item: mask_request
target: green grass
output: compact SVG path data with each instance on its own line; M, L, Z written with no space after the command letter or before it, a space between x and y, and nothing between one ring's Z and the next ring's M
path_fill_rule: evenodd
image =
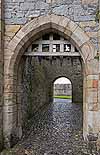
M72 96L54 96L54 98L65 99L72 99Z

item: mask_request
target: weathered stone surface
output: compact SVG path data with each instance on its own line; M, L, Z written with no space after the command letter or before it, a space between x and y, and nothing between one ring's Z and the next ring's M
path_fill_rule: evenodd
M3 22L4 18L2 8L3 10L3 2L4 1L0 0L0 152L3 146L3 122L2 124L3 120L2 121L3 117L3 107L2 109L3 103L3 74L4 76L3 67L4 62L3 58L4 52L3 54L4 50L4 45L3 47L4 43L3 41L4 37L4 31Z
M73 33L71 37L72 37L72 39L76 41L76 44L79 44L79 47L83 45L84 43L89 41L89 37L85 35L83 35L83 33L82 28L81 30L78 26ZM81 36L82 36L82 37L81 38ZM79 40L79 38L80 38L80 39Z
M17 33L18 31L21 27L20 25L6 25L5 28L6 34L8 32Z
M71 97L72 95L72 86L70 82L70 80L68 84L67 83L63 84L55 83L58 81L56 80L54 84L54 86L53 90L54 88L53 92L53 96L60 96L58 95L62 96L60 95L64 96L68 96ZM60 78L57 79L60 80ZM65 80L66 80L66 79L65 78Z
M35 36L40 30L44 30L51 27L53 29L59 30L59 32L64 34L66 38L66 36L68 31L72 33L69 33L68 35L72 42L79 48L81 45L81 49L80 54L82 55L83 61L85 65L85 71L86 75L91 74L91 75L99 73L98 72L98 60L94 59L95 54L96 56L96 51L94 47L89 40L89 38L82 29L78 27L78 25L70 20L69 20L64 17L51 14L52 15L47 16L43 16L36 18L25 25L17 34L12 40L9 45L8 50L5 56L6 60L5 61L5 71L10 74L13 75L13 67L19 67L14 63L18 64L18 58L21 58L22 52L25 52L19 49L23 48L21 47L23 46L27 47L26 44L32 43L28 41L34 41L30 38L33 37L33 39L36 39L32 36ZM43 94L40 93L41 88L39 87L38 89L36 86L36 90L35 99L37 103L40 103L40 99L41 100L41 104L36 107L37 106L33 105L34 112L47 100L44 99L47 99L47 95L43 88L42 87L42 92ZM86 96L86 104L92 103L91 99L93 99L93 105L96 101L97 104L97 88L96 91L93 97L93 93L89 92L88 91L84 98L84 100ZM88 131L88 128L87 121L88 117L87 113L88 107L87 105L85 110L84 108L84 115L86 115L85 119L86 129L86 135ZM30 110L30 108L26 108L26 111L24 111L24 117L27 117L27 109ZM9 100L4 102L6 102L6 104L10 103L11 104L16 101L11 100L11 103ZM12 90L12 88L14 88L13 92L17 92L16 91L14 87L9 88L9 92L13 91ZM21 102L20 97L22 96L18 95L20 91L19 90L17 94L19 97L18 101L19 103ZM56 74L56 70L52 69L54 72L55 73L50 72L52 73L48 76L53 76L54 73ZM88 88L87 83L85 83L84 89L86 89ZM79 99L79 95L75 100L75 97L73 101L78 102L76 99L80 100ZM11 93L13 99L16 94ZM50 96L52 96L52 91L50 88ZM40 98L38 99L36 94L39 94ZM95 83L94 86L92 84L92 87L97 87ZM8 123L8 128L9 130L10 121ZM80 90L80 85L78 89L77 87L77 91ZM57 65L59 66L58 60L56 64ZM26 98L22 98L25 100L27 100L27 95ZM8 121L8 118L6 114L6 118ZM69 62L63 67L67 66L67 65ZM67 71L67 74L65 75L66 77L68 73ZM33 77L37 75L36 73ZM74 68L74 63L72 63L73 65ZM73 83L75 84L76 83L77 85L77 82ZM33 113L30 113L31 116ZM64 72L66 73L65 69ZM69 65L68 68L70 68ZM79 80L79 79L80 78L76 79ZM75 94L72 95L75 96ZM12 61L11 59L12 56ZM71 61L70 59L68 60ZM76 84L75 87L76 89ZM44 98L42 97L45 96ZM22 102L25 103L27 102ZM44 25L45 23L45 27ZM88 95L89 93L89 97ZM93 98L94 96L94 100Z
M85 42L81 47L81 50L82 50L82 56L83 56L83 58L87 63L90 63L90 61L94 62L93 65L96 65L97 64L98 65L98 63L96 59L94 59L97 53L96 53L97 52L94 46L91 45L91 42L90 41ZM83 37L85 39L85 38ZM90 51L91 51L91 52ZM93 59L94 59L94 60ZM89 62L88 61L89 61ZM92 68L91 69L92 69Z
M100 111L89 111L88 114L89 118L88 116L88 124L89 132L94 132L94 134L99 133L100 129L100 124L99 126L100 119L99 114L100 116ZM94 129L93 127L94 125Z
M79 48L80 46L80 53L84 62L82 63L83 69L84 79L87 79L86 81L84 80L84 86L83 84L85 94L84 97L84 124L83 122L85 134L87 135L89 127L88 126L90 120L90 125L93 131L96 132L100 131L99 121L100 99L99 95L100 91L100 78L97 77L100 71L98 56L96 49L100 50L100 30L99 25L95 18L98 6L98 0L37 0L27 0L29 1L23 0L0 0L0 47L1 48L0 55L0 96L1 102L3 97L2 93L3 89L2 84L3 86L3 75L5 75L5 85L4 89L5 93L4 96L5 114L4 118L6 123L4 128L8 131L8 138L9 140L9 135L13 128L18 136L19 134L21 122L18 120L21 120L21 107L19 106L17 107L18 113L16 113L15 106L11 106L14 104L21 104L21 86L16 82L17 76L16 76L19 66L19 62L22 55L27 47L40 35L41 35L40 30L45 32L51 28L54 30L58 31L73 42L74 45ZM36 98L36 103L40 103L41 98L42 103L37 106L33 105L34 111L40 107L45 101L48 98L44 86L41 88L37 88L34 83L36 90L34 97L34 101ZM56 75L55 64L53 60L52 70L50 75L46 69L45 72L51 77L52 73L54 77ZM77 62L73 62L73 71L77 70L77 74L78 74L75 78L79 75L80 67L76 68L75 69ZM3 23L3 10L5 13L5 38L3 40L3 37L4 28ZM2 137L1 139L2 131L2 125L0 127L0 143L2 143ZM2 124L2 105L0 101L1 109L0 124ZM68 62L70 65L70 59L64 62L64 70L68 64L65 64ZM88 110L96 112L88 115ZM47 87L50 92L50 97L52 94L52 90ZM1 46L1 42L4 43L5 50L3 50L3 44ZM79 92L79 88L76 87L74 82L74 87L77 88L77 92ZM5 3L5 7L1 7L1 4ZM76 99L81 99L79 98L83 97L78 95ZM4 72L3 72L3 59L4 61ZM41 97L37 100L37 94ZM8 115L7 111L13 113ZM13 133L13 137L16 138L15 133ZM18 90L16 90L16 85L18 85ZM19 129L15 130L16 125ZM93 118L96 121L93 124ZM70 70L72 66L68 66ZM75 82L78 83L78 78ZM23 25L27 22L26 26ZM57 61L59 68L59 62ZM15 96L17 91L17 97ZM4 54L4 60L3 57L3 52ZM55 73L53 74L52 71L54 71ZM42 81L44 79L41 79L40 82ZM20 30L21 26L23 28ZM94 44L96 48L92 45ZM45 96L45 99L43 97L41 96ZM15 99L18 97L18 100ZM73 74L69 75L72 76ZM25 100L26 98L22 99Z
M87 100L87 102L90 103L98 103L97 97L98 93L97 95L97 89L93 88L89 88L87 91L87 97L88 95Z
M89 106L89 111L98 111L98 103L90 103Z
M89 27L87 28L92 27L92 28L95 27L97 25L96 21L86 21L84 22L80 22L79 24L82 28Z
M96 32L87 32L88 36L91 38L97 38L98 33Z
M98 3L98 0L87 0L89 1L85 0L82 0L82 4L91 4Z
M93 88L98 88L98 80L93 80Z
M77 21L81 20L82 21L94 20L94 13L96 10L96 5L93 4L96 4L97 4L97 0L93 3L93 0L91 0L92 2L88 1L90 2L85 3L86 1L85 2L80 0L70 0L64 1L66 0L60 1L62 0L54 1L46 1L38 0L40 1L32 0L29 2L23 1L19 2L21 1L14 2L16 1L11 2L10 0L7 0L5 1L6 11L5 10L6 23L12 24L11 23L21 24L25 24L26 23L28 18L30 15L34 17L34 16L39 15L47 14L51 12L52 12L59 15L63 15L69 17L69 18L74 20ZM86 5L83 7L84 3ZM91 4L91 6L89 5L88 7L88 4Z
M100 153L100 131L98 135L97 145L97 149Z

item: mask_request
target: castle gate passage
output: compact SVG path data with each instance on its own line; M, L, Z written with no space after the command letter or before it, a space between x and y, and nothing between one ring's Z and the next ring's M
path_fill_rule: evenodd
M5 83L4 90L4 105L3 118L4 124L3 129L5 140L5 144L7 147L11 145L11 137L15 136L20 138L22 135L22 131L21 108L21 103L20 96L21 92L20 81L20 73L23 68L24 67L20 68L20 63L22 67L25 63L24 64L24 59L21 58L26 55L27 55L27 48L35 41L39 38L45 33L45 34L49 32L55 32L64 38L66 39L61 41L63 46L63 41L65 41L65 47L63 48L65 51L70 49L70 47L66 41L66 40L70 40L70 41L76 48L79 52L77 56L81 57L82 61L83 75L83 132L84 138L87 138L87 136L91 131L93 135L94 134L98 132L99 128L99 110L95 109L94 105L98 105L98 82L99 78L98 73L98 61L95 57L97 53L97 52L93 45L91 44L90 39L80 27L75 23L69 19L63 16L60 16L52 14L51 15L43 16L36 18L32 20L28 23L21 29L19 31L9 44L5 57L5 66L4 79ZM49 53L45 54L48 56L52 56L50 55L60 56L61 59L63 58L61 56L67 56L68 53L70 57L73 56L73 53L69 52L61 53L56 54L55 50L59 50L62 46L58 47L58 43L53 45L52 48L54 52L49 54ZM44 51L49 49L48 48L48 44L46 42L43 47L41 46ZM33 47L33 49L36 49L36 43ZM35 55L38 56L42 53L38 55L36 51ZM28 51L29 55L33 54ZM43 57L43 52L42 55Z

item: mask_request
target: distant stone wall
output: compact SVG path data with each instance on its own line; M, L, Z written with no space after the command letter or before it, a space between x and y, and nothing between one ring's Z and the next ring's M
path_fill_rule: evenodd
M54 88L53 92L54 96L58 96L57 95L59 96L60 95L68 96L72 96L72 88L71 84L54 84Z

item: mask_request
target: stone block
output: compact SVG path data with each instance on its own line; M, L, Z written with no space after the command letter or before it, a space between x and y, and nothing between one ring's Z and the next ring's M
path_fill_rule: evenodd
M8 135L9 134L12 128L13 129L16 128L16 123L17 119L16 121L17 113L16 111L12 113L10 113L6 111L4 111L4 119L3 117L4 125L4 134L6 130ZM9 116L9 121L8 119ZM13 127L14 127L15 128L13 128Z
M1 19L0 21L0 33L1 31Z
M10 113L17 112L17 104L12 104L14 105L11 105L7 106L9 105L4 105L3 110L4 108L4 112Z
M27 2L23 1L25 2L23 3L24 2L20 3L19 10L24 11L28 11L26 10L33 9L34 10L35 5L34 7L35 3L31 1L29 2L25 1Z
M87 27L95 27L97 23L94 21L83 21L85 22L81 22L79 23L80 27L84 28Z
M46 0L46 3L51 3L53 1L51 0Z
M100 111L88 111L88 125L90 132L92 130L93 133L99 133L100 129L100 116L99 118L100 114Z
M87 61L91 61L89 60L94 59L95 55L96 57L97 52L94 46L92 46L94 45L90 43L92 42L88 41L84 43L82 47L81 45L81 48L83 60ZM85 40L84 39L86 38L83 38L84 42ZM87 38L89 39L88 35ZM94 62L95 62L95 61L94 60Z
M6 49L8 47L9 41L5 40L4 48Z
M83 45L84 43L89 41L89 37L88 36L84 34L84 32L81 28L77 27L77 29L76 27L71 36L71 37L76 43L79 47Z
M99 75L98 74L99 67L98 60L94 59L93 61L92 59L86 63L86 73L87 75L91 74L92 76L92 74L97 75L95 74Z
M90 38L94 38L98 36L98 32L86 32L87 34Z
M27 23L25 27L24 26L20 32L24 32L22 36L26 34L25 33L27 34L27 32L31 31L37 27L39 23L38 22L38 18L35 18L35 19L28 23Z
M17 33L21 27L20 25L6 25L5 28L6 33L9 32L13 33Z
M98 80L93 80L93 88L98 88Z
M16 35L13 39L12 41L11 39L10 45L9 43L8 49L12 51L13 53L16 47L16 51L22 48L22 46L26 43L21 40L20 41L20 37L19 39ZM17 45L18 45L18 46L17 47Z
M72 33L73 32L77 29L78 25L72 21L70 21L67 26L68 27L68 31L69 29Z
M10 42L11 38L12 37L6 36L5 35L4 40Z
M10 37L12 39L14 37L15 33L11 32L5 32L5 36Z
M98 94L97 89L93 88L88 88L87 91L87 103L97 103L98 101Z
M49 9L49 7L48 3L43 2L41 1L37 1L37 3L35 5L35 9L37 10L41 9L39 10L44 10Z
M82 4L91 4L98 3L98 0L82 0Z
M69 39L72 34L72 32L70 30L66 29L64 29L64 33L65 33L67 39Z
M72 6L69 10L67 5L59 5L58 7L54 7L52 11L54 14L60 15L68 17L68 16L70 12L70 16L72 16L73 11L72 13L73 9L72 11Z
M88 75L86 76L87 80L99 80L99 75L98 74L96 75L92 74L94 75Z
M58 23L59 18L55 17L57 16L54 16L50 15L52 16L48 15L46 16L41 16L38 18L38 22L39 26L52 22L52 23L55 22L53 23Z
M1 151L3 144L3 139L2 126L3 125L2 122L2 106L0 106L0 151Z
M59 22L59 25L65 28L67 28L68 24L70 20L69 18L65 18L64 15ZM69 26L70 28L70 23Z
M10 84L8 83L7 85L6 83L4 89L6 93L9 92L7 93L15 92L16 88L16 85Z
M98 134L97 147L97 151L99 151L100 153L100 130Z
M89 102L88 110L91 111L98 111L98 103L92 103L94 102L90 103Z
M95 15L86 15L82 16L82 15L79 16L75 15L74 17L74 21L77 22L92 21L96 20L95 19Z
M98 88L98 80L96 80L88 79L87 82L87 88Z
M26 17L30 18L28 19L31 20L35 18L40 16L40 10L36 10L34 11L33 11Z
M4 93L4 105L7 105L5 106L9 105L8 106L11 105L15 104L16 102L16 93L12 92L13 93L7 92L9 93ZM12 100L13 97L13 102Z
M87 80L87 88L92 88L93 84L93 80Z
M11 19L11 12L9 11L7 12L5 12L5 18L7 19Z

